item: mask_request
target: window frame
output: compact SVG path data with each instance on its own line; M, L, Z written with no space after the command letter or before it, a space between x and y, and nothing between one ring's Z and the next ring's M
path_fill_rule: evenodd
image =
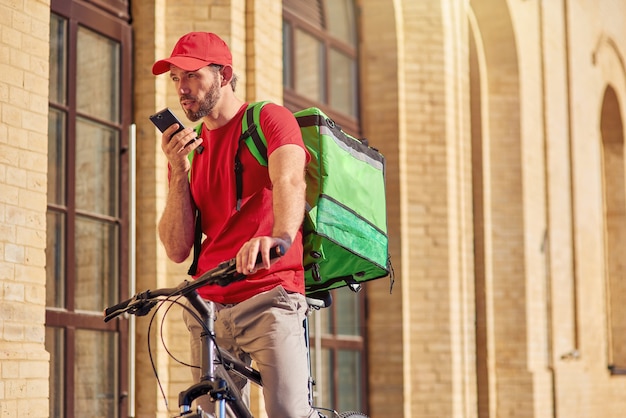
M366 338L367 340L366 315L366 298L363 289L355 294L346 287L331 290L333 303L319 312L315 312L315 316L310 323L310 346L312 350L318 347L324 350L329 350L331 355L331 367L339 363L339 350L347 350L360 352L361 386L361 404L354 407L367 414L367 401L368 383ZM359 311L358 319L360 335L339 334L338 326L337 292L350 292L357 300ZM339 368L335 366L332 370L333 380L332 384L331 399L324 401L333 403L331 405L319 405L319 406L336 408L339 397ZM323 320L322 315L328 315L330 319L330 330L321 329L321 336L316 334L315 321ZM313 378L318 381L324 376L316 376L316 370L312 370ZM319 337L319 345L315 341Z
M49 100L49 107L65 113L66 152L64 166L58 168L65 171L65 202L58 204L48 202L48 213L64 213L66 218L63 247L59 249L64 258L64 267L60 279L64 280L64 307L46 307L46 327L62 329L63 357L60 362L64 385L63 396L63 412L68 418L75 415L74 385L76 381L74 366L76 332L81 329L114 333L117 343L118 370L116 416L127 416L128 405L123 400L127 397L128 385L127 373L128 367L128 321L120 320L104 323L101 313L94 311L79 311L75 309L75 227L77 212L73 185L76 181L75 168L76 154L75 150L77 122L78 118L86 116L79 113L76 107L77 87L77 35L80 26L120 43L119 82L119 118L117 123L101 120L87 115L87 120L93 120L119 132L119 183L115 186L118 194L118 212L116 216L111 216L89 213L88 218L115 224L119 227L117 254L118 298L128 298L128 255L125 250L129 237L129 214L127 209L129 200L129 163L128 158L129 130L132 118L131 76L132 62L132 36L129 21L129 6L127 0L117 0L106 2L95 0L90 4L76 0L51 0L50 12L64 19L67 26L66 65L66 94L65 103L59 103Z
M356 66L357 79L356 84L357 88L356 109L356 114L360 115L360 99L358 95L359 77L359 67L358 46L355 48L331 36L329 32L298 15L294 10L283 8L283 22L288 22L290 26L289 41L285 48L289 48L288 55L291 59L287 64L291 70L290 85L284 85L283 94L284 105L291 110L298 110L312 106L319 107L348 133L358 138L361 137L361 130L358 116L354 117L338 111L334 109L327 103L312 100L297 93L294 88L296 81L296 75L293 70L295 68L294 53L295 48L294 33L299 29L313 36L322 43L324 52L323 66L324 80L324 98L330 98L330 85L328 81L332 75L329 56L330 50L334 49L354 59ZM359 30L358 16L355 21L357 34ZM322 0L322 16L327 12Z

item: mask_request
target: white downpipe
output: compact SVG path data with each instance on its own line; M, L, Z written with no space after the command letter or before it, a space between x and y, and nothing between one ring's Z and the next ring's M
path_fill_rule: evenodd
M130 127L129 144L129 282L129 295L133 296L136 292L136 125L132 123ZM136 319L134 315L129 315L128 340L128 414L129 418L135 418L135 376L136 372L135 368L136 326Z
M317 309L314 311L315 319L315 336L314 340L315 354L315 367L314 376L316 384L315 386L314 393L317 397L317 404L322 404L326 403L330 404L329 399L322 399L325 376L322 375L323 369L322 361L323 361L321 338L322 334L322 319L321 310Z

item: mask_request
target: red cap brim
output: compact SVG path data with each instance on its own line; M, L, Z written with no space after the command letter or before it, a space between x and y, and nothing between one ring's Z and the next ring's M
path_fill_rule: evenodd
M162 74L169 71L172 65L182 69L185 71L195 71L212 63L206 61L191 57L177 56L164 59L158 61L153 65L152 70L153 74L156 75Z

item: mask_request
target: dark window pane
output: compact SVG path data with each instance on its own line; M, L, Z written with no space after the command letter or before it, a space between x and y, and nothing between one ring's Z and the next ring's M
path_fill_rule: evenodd
M107 121L118 122L120 118L120 48L120 44L81 26L78 31L77 48L77 111Z
M354 6L354 0L332 0L324 2L327 9L328 27L329 33L334 37L356 48L356 30Z
M360 352L349 350L338 350L338 383L337 387L338 391L338 405L336 406L338 410L359 410L361 403L361 365Z
M319 349L311 348L312 368L316 384L314 387L314 405L328 407L334 404L333 394L334 392L334 385L333 372L334 366L332 360L332 351L328 349Z
M47 279L46 290L46 305L50 307L65 307L65 255L64 250L66 243L65 231L66 225L66 218L64 214L52 211L48 211L47 216L47 235L46 258L46 275Z
M80 217L77 217L75 239L76 273L75 305L77 310L96 311L100 312L106 307L114 304L117 298L119 240L117 225Z
M52 13L50 21L50 44L49 49L50 53L49 74L49 101L60 104L66 104L67 96L67 20L62 18Z
M323 44L317 39L311 35L299 29L295 31L294 41L295 45L295 91L299 94L311 100L324 103L326 100L324 93L325 89L323 51Z
M116 409L118 396L117 377L118 360L116 334L102 331L77 330L76 335L74 368L75 374L75 391L74 396L76 417L117 417Z
M50 354L50 367L49 386L50 388L49 417L61 417L65 416L64 409L64 404L63 400L65 395L64 390L65 387L63 374L64 366L63 362L65 349L64 344L64 331L60 328L46 327L45 344L46 351Z
M332 309L323 309L314 311L312 315L309 316L310 332L311 336L316 336L329 335L333 333L332 326Z
M67 151L66 138L66 113L53 108L49 108L48 145L48 192L47 190L48 203L62 205L66 205L66 155Z
M337 289L334 293L336 312L336 323L337 325L336 334L340 335L361 336L361 329L359 320L360 316L360 307L358 295L346 288Z
M293 79L292 56L292 32L293 30L291 24L287 22L284 22L283 27L283 86L293 88Z
M77 122L76 153L76 209L100 215L118 216L119 174L119 135L117 131L103 125L79 118Z
M329 78L330 86L329 88L330 96L329 104L335 109L350 116L357 117L357 88L356 83L357 79L356 72L356 64L354 59L332 48L329 54L329 66L332 70L333 76Z

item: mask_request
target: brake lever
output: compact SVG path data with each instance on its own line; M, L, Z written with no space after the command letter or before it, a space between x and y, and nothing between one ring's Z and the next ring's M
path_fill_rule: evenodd
M124 308L117 310L106 315L104 321L107 322L116 317L125 313L132 315L141 316L147 315L150 311L159 301L155 299L149 299L149 291L147 291L136 295Z
M160 300L138 300L137 307L132 307L127 312L136 316L144 316L148 314L151 310Z
M221 263L215 268L204 274L194 281L189 283L184 287L188 288L196 289L202 286L210 284L216 284L222 286L226 286L232 281L231 279L236 272L236 263L235 258ZM186 289L180 293L186 293Z

